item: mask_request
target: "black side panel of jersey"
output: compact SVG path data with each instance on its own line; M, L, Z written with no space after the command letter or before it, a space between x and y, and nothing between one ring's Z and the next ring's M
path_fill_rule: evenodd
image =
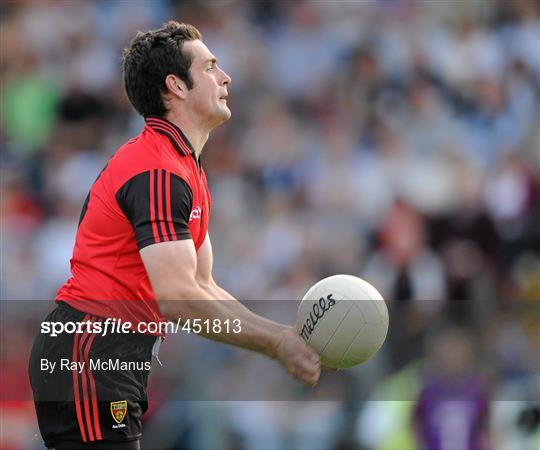
M91 187L84 202L82 210L80 216L78 225L79 227L81 223L85 216L87 211L91 193ZM104 172L108 165L108 162L98 175L95 180L94 183L98 180L102 173Z
M191 235L188 225L192 207L193 197L192 190L186 182L176 175L162 169L154 169L154 170L141 173L128 180L116 193L116 199L120 207L133 226L139 249L158 242L190 239Z

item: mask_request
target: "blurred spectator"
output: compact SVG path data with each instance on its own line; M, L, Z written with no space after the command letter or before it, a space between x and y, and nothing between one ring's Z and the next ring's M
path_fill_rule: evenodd
M489 448L487 427L488 423L488 405L489 399L485 382L478 372L479 366L474 365L476 348L471 336L462 329L448 329L443 331L430 342L430 366L424 380L413 415L413 425L422 448L437 450L468 450Z

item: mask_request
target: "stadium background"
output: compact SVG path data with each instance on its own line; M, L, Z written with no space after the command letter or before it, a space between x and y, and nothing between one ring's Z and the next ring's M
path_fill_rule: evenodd
M399 449L423 447L414 441L412 419L426 371L473 371L489 407L485 414L490 448L523 450L540 446L534 405L539 405L540 193L539 139L540 17L537 1L395 1L349 2L261 1L125 2L39 1L1 2L1 200L2 398L21 399L2 402L0 447L13 449L41 448L27 389L25 352L59 285L66 279L80 209L91 183L118 146L141 129L142 123L125 98L120 77L120 52L136 31L157 27L170 18L195 24L233 81L229 89L232 120L213 133L203 153L214 201L212 225L216 278L239 299L266 300L299 299L316 280L335 273L352 273L370 280L389 301L392 325L387 344L378 356L364 367L324 376L320 391L300 391L275 364L245 352L235 353L199 338L175 336L161 348L165 367L157 369L150 386L151 408L145 420L145 448L326 448ZM269 379L268 392L248 402L166 401L210 382L232 389L260 377ZM456 401L441 413L440 421L450 425L445 448L464 448L460 438L472 424L458 420L463 413ZM289 323L294 320L295 302L267 302L260 312ZM290 401L268 401L274 391Z

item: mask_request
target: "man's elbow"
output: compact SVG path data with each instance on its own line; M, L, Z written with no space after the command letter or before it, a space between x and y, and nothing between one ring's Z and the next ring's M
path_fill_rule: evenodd
M155 297L162 315L171 320L176 320L181 315L186 312L186 310L189 306L190 301L197 300L200 296L200 291L196 286L190 287L176 287L172 286L167 288L155 289L154 292Z
M174 321L178 319L179 315L177 306L175 305L176 301L172 300L168 300L156 298L160 313L164 317L168 320Z

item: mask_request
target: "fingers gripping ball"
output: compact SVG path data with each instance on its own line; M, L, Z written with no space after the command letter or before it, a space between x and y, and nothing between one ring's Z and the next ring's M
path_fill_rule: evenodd
M323 365L330 368L346 368L354 366L368 360L380 349L386 338L389 321L388 310L384 300L379 292L370 284L364 280L350 275L334 275L320 281L308 290L300 304L296 324L298 334L309 345L319 353Z

